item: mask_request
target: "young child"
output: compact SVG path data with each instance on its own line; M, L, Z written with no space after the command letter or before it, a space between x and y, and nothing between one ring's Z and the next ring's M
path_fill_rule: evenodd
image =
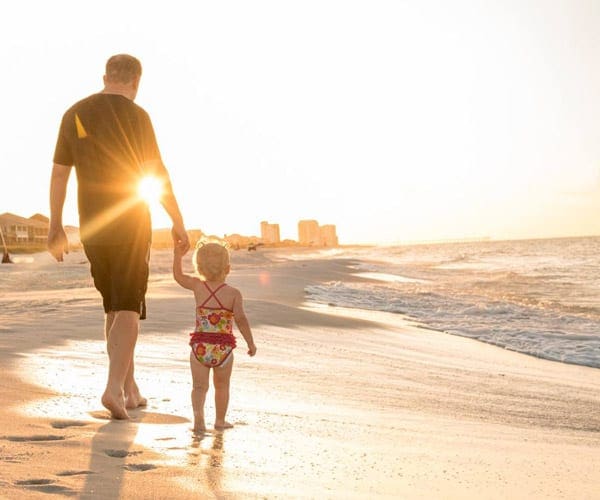
M206 243L198 242L192 259L198 277L184 274L182 270L182 251L176 246L174 250L173 273L175 279L181 286L194 292L196 307L196 327L194 332L190 334L190 363L193 382L191 397L194 416L194 433L201 433L205 431L204 405L207 391L209 387L209 375L212 367L215 392L215 405L216 415L214 427L217 431L233 427L225 418L229 401L229 391L233 362L233 350L237 344L232 331L233 321L246 341L250 357L256 354L256 348L250 326L243 307L243 299L239 290L225 283L225 279L230 270L229 252L222 244L211 242Z

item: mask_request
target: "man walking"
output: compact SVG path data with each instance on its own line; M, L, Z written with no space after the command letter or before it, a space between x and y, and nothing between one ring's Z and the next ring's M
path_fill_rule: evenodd
M162 161L151 121L146 111L134 103L142 72L141 64L136 58L126 54L118 54L107 60L103 91L92 95L74 104L63 115L55 151L50 186L50 224L48 238L49 252L60 262L68 251L68 244L62 221L62 215L70 172L74 165L77 174L80 235L90 266L94 284L102 296L105 314L105 332L109 362L108 381L101 401L115 419L129 419L127 410L146 405L146 399L142 397L134 377L134 352L139 329L139 319L146 319L145 294L147 289L151 235L151 223L149 209L138 193L139 182L150 175L162 184L161 204L171 218L173 242L185 252L189 249L189 241L167 171Z

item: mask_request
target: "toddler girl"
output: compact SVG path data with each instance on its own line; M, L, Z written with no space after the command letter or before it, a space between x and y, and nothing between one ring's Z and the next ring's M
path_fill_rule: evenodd
M254 357L256 350L251 329L243 308L243 299L239 290L225 283L225 279L230 270L229 252L222 244L211 242L207 243L199 242L192 257L197 276L192 276L182 273L182 251L176 246L174 250L173 272L174 278L181 286L194 292L196 307L196 327L194 332L190 334L190 363L193 382L191 397L194 416L194 433L203 433L206 429L204 415L204 404L209 385L209 375L212 367L215 393L215 406L216 414L214 429L221 430L233 427L225 418L229 401L229 389L233 363L233 350L236 346L236 339L232 332L233 321L246 341L249 355Z

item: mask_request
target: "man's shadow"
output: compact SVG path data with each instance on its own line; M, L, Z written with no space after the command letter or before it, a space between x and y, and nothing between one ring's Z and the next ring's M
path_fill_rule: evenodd
M119 498L125 471L125 462L130 453L129 450L137 435L139 423L135 421L122 421L110 420L98 429L92 440L89 468L90 472L87 476L80 499L109 498Z
M131 450L141 424L178 424L190 421L182 417L137 409L130 411L131 420L109 420L99 428L92 440L89 467L89 471L80 498L85 499L108 498L120 498L124 474L128 471L142 471L156 468L152 463L131 463L131 457L142 454L144 452ZM94 411L92 415L98 418L108 418L100 412L97 416Z

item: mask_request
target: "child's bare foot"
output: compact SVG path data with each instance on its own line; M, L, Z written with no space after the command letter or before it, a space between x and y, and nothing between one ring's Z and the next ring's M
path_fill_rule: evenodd
M194 426L192 430L194 436L198 436L203 437L206 431L206 430L205 426Z
M129 419L129 416L126 410L123 396L116 397L109 393L105 391L101 399L102 404L110 411L112 418L119 419Z
M214 426L215 430L223 430L231 428L233 428L233 424L230 423L226 421L221 421L223 422L215 422Z
M193 433L196 434L203 434L206 430L205 420L204 419L204 415L200 413L195 413L194 416L194 422Z
M199 422L195 422L193 429L193 434L196 435L202 435L204 434L206 430L206 425L205 427L204 422L198 423Z

